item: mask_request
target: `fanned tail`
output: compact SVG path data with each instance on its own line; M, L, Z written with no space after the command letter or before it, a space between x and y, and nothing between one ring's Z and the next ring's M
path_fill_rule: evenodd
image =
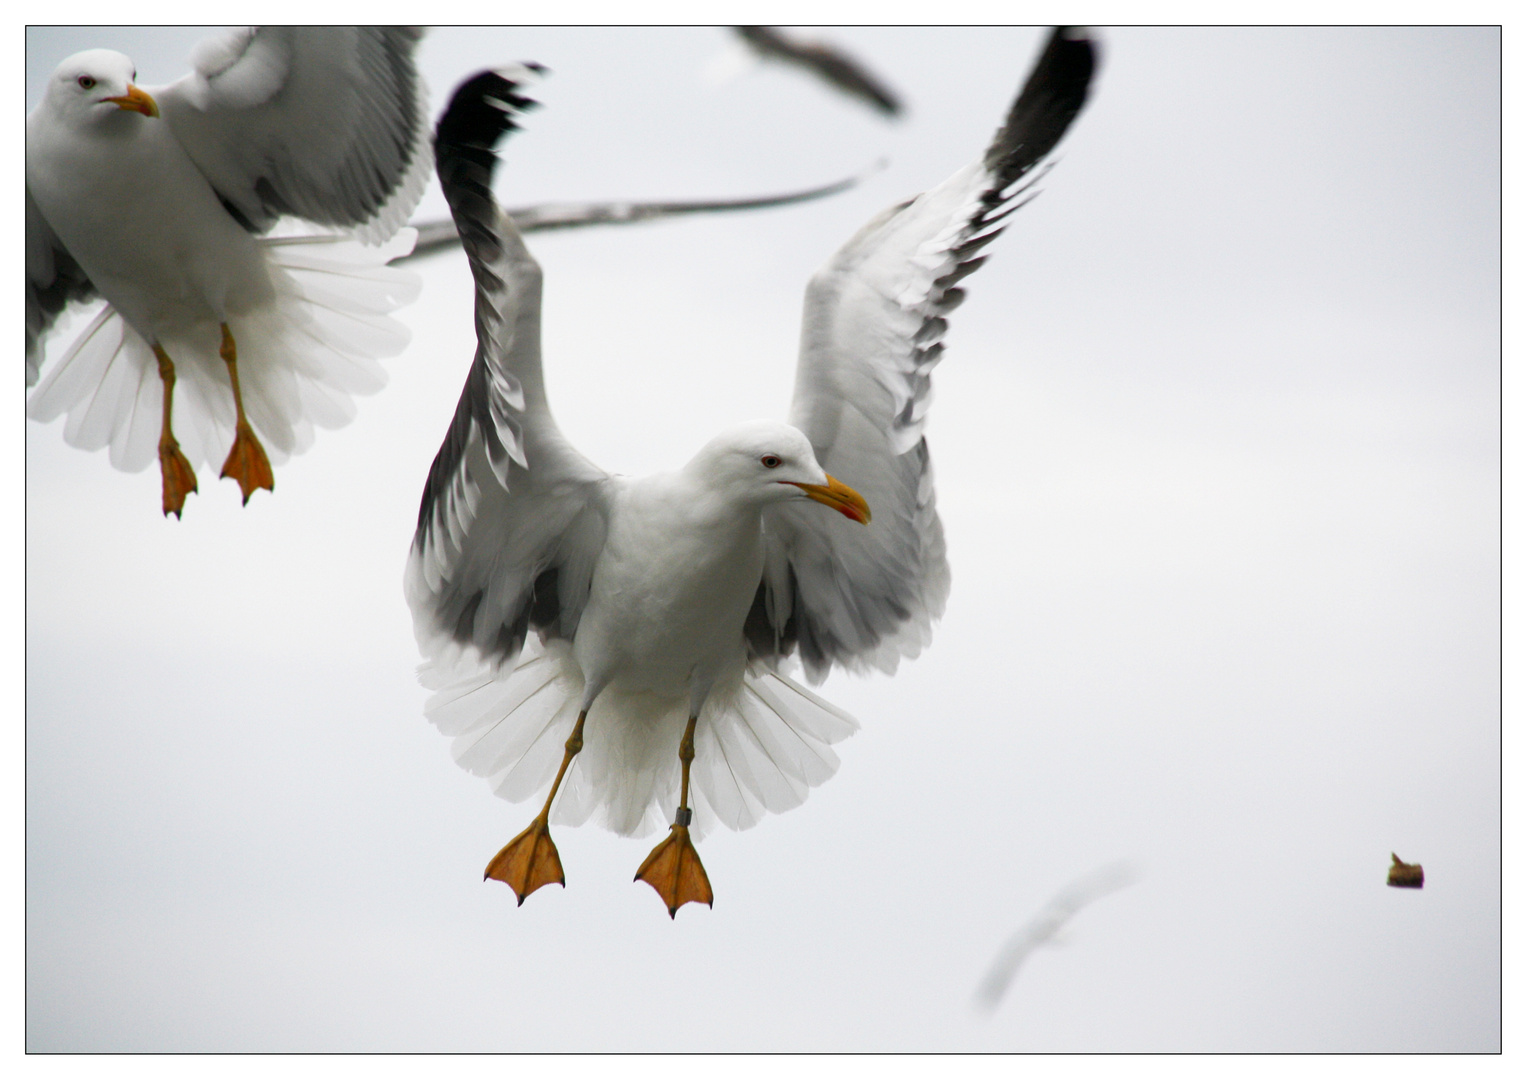
M745 675L730 702L713 694L719 708L706 708L696 732L696 758L692 768L700 818L713 818L733 831L755 826L766 813L781 813L800 805L811 790L835 774L840 761L831 747L859 728L854 718L782 674L765 667L756 667Z
M415 233L407 228L386 243L375 247L335 234L275 237L262 240L275 293L274 302L228 320L239 351L239 373L246 410L274 465L312 446L315 426L334 430L355 416L354 395L375 393L387 378L377 359L401 353L410 336L389 314L418 296L419 277L386 264L411 250ZM162 413L162 388L151 346L108 305L94 317L28 398L27 416L44 423L66 414L65 440L89 452L107 447L113 468L138 472L156 460ZM220 466L233 441L235 416L226 367L219 356L220 326L209 320L161 341L177 367L173 420L176 437L192 467Z
M695 816L690 831L698 837L718 823L736 831L751 828L767 813L781 813L802 803L809 792L834 774L840 761L831 746L857 730L856 720L790 679L758 665L729 686L716 686L701 713L691 776ZM452 755L463 768L488 780L496 794L514 803L544 796L556 773L581 700L583 680L568 642L555 640L543 644L532 635L511 674L496 676L492 669L428 662L421 667L421 682L435 692L426 704L426 715L442 733L453 737ZM552 812L553 823L575 825L591 820L621 835L644 836L668 825L678 801L680 781L678 746L687 718L687 700L609 687L597 699L585 723L583 749L569 770Z

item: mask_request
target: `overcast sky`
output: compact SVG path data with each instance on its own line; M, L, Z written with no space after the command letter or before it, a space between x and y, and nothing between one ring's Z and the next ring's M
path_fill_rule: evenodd
M428 721L401 579L420 491L472 357L471 280L457 252L423 261L424 297L400 316L414 333L387 386L241 508L236 486L204 472L180 522L160 516L158 471L127 475L62 442L63 422L27 426L27 1037L30 1050L1493 1050L1500 1046L1499 466L1500 37L1496 29L1105 30L1101 76L1037 201L1014 217L952 320L929 430L954 581L932 648L892 678L830 678L821 692L861 719L837 776L791 813L701 843L717 904L668 915L633 873L651 845L586 827L557 833L569 887L539 891L522 906L481 867L532 816L457 767ZM532 58L555 72L535 93L544 104L505 145L497 192L508 206L562 199L742 196L827 182L887 157L891 165L848 194L786 210L530 238L546 272L545 351L548 391L562 429L594 462L626 474L677 466L726 424L786 412L806 278L878 209L938 182L981 152L1035 56L1040 30L825 30L904 94L911 115L893 124L792 72L765 66L717 82L720 29L494 29L433 32L420 51L437 109L460 78L487 65ZM202 29L33 29L27 36L27 108L58 61L86 46L128 51L147 86L178 78ZM1007 940L1071 881L1122 859L1137 879L1086 908L1026 962L994 1012L975 1008L976 988ZM1390 851L1426 867L1423 891L1385 888ZM420 215L445 213L433 188Z

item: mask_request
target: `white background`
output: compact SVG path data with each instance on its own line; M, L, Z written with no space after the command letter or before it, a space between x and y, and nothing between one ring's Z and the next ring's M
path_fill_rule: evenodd
M160 517L158 472L125 475L62 442L62 424L27 424L27 1042L35 1050L1488 1050L1500 1047L1499 34L1495 29L1104 31L1102 74L1038 201L1014 217L953 320L929 429L955 584L931 650L890 678L831 678L822 692L862 720L838 775L792 813L702 844L717 906L667 913L632 875L651 844L584 828L557 834L569 885L515 900L480 868L531 816L458 768L426 720L401 576L421 487L472 357L470 278L457 252L422 263L424 298L400 315L415 335L384 389L241 509L236 486L205 471L181 522ZM893 124L791 71L765 66L718 84L704 73L730 40L720 29L555 30L438 30L420 50L437 109L459 79L484 66L533 58L555 72L534 94L545 104L503 148L502 201L740 196L813 185L892 161L852 193L793 209L529 238L546 271L545 350L549 391L562 428L593 461L625 473L677 466L723 425L787 411L802 289L810 272L880 207L934 184L983 150L1038 50L1039 30L825 30L906 95L912 113ZM1141 879L1080 913L1061 947L1036 953L990 1017L972 1007L974 988L1004 941L1067 882L1119 858ZM85 46L128 51L149 87L178 77L203 29L30 31L28 109L57 61ZM1385 888L1390 851L1426 866L1424 891ZM420 215L445 213L434 189Z

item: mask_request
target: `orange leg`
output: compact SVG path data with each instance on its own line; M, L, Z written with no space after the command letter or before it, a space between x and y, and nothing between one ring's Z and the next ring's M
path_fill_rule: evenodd
M565 886L565 879L556 847L549 835L549 812L560 785L573 758L583 747L582 733L587 710L580 712L573 731L566 743L564 758L542 810L528 827L506 845L490 862L485 870L484 880L491 878L507 883L517 896L518 904L522 905L526 897L544 885L555 883Z
M171 424L173 393L176 377L173 363L163 347L156 343L151 347L157 360L163 388L162 430L158 449L162 476L162 504L165 517L173 513L179 520L187 494L197 491L197 483L194 471L180 449L178 441L173 437Z
M688 828L693 814L688 805L690 766L695 755L694 739L697 717L691 715L680 745L679 753L681 764L681 800L669 836L656 846L641 865L634 880L645 881L656 890L674 919L679 907L688 902L699 902L713 907L713 893L702 863L690 838Z
M246 419L237 370L236 346L229 328L225 322L222 326L222 341L220 353L228 368L236 409L236 431L234 443L222 469L221 477L235 479L241 488L243 503L247 504L254 491L262 488L273 491L273 474L266 454Z

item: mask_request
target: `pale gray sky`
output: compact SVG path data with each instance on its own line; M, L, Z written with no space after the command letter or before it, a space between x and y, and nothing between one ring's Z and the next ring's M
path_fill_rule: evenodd
M241 509L236 487L205 474L180 523L160 517L157 472L126 475L62 442L62 424L27 424L27 1039L31 1050L1490 1050L1499 1047L1499 33L1492 29L1105 30L1102 75L1039 200L1015 216L953 319L929 429L954 581L932 648L893 678L830 678L822 692L861 719L838 774L794 812L703 841L717 906L667 915L633 873L650 845L583 827L557 835L569 885L515 901L480 868L534 811L495 799L426 721L401 577L420 490L472 356L470 277L455 253L423 264L424 298L400 314L415 336L384 389ZM806 277L871 215L973 160L1003 115L1041 40L1032 28L831 31L906 96L911 115L897 125L774 66L713 85L703 71L729 40L719 29L497 29L436 31L421 50L437 109L460 78L483 66L532 58L552 68L535 111L503 147L502 201L749 195L828 181L888 156L892 165L849 194L789 210L530 239L546 270L545 351L550 397L564 431L594 461L624 473L676 466L725 424L786 411ZM1001 945L1069 881L1118 858L1139 869L1139 883L1078 913L1059 947L1036 951L989 1017L971 999ZM57 61L86 46L128 51L147 85L177 78L201 29L30 31L27 107ZM1424 891L1385 888L1390 851L1426 867Z

